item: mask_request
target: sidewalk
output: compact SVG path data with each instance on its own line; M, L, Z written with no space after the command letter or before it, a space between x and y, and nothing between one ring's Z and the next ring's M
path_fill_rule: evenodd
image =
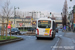
M20 31L21 34L25 34L29 31Z
M59 42L58 42L56 47L55 50L75 50L75 33L71 32L65 32L64 36L60 37L58 38L60 38Z

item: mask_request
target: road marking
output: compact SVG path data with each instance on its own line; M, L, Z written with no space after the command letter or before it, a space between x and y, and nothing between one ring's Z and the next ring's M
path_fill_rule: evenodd
M55 47L56 47L59 41L59 37L57 41L54 46ZM52 50L55 50L55 48L52 48Z
M75 41L72 37L72 41L75 45Z
M57 37L59 35L54 35Z
M55 35L57 38L59 36L60 37L63 35Z
M61 36L63 35L58 35Z

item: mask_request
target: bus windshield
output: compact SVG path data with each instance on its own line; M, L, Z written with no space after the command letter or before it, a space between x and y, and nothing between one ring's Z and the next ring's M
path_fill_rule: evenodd
M38 27L41 28L50 28L51 26L51 21L45 20L39 20L38 23Z

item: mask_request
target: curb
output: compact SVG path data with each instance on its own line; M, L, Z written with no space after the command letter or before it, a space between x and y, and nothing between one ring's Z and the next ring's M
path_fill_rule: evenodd
M37 34L26 34L24 35L31 36L35 36Z
M14 42L23 40L23 38L16 38L18 39L13 39L0 42L0 46L1 45Z

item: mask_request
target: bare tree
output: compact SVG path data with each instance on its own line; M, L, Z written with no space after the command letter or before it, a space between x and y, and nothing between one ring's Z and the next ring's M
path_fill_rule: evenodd
M10 0L6 0L5 4L4 5L3 7L2 5L2 11L1 12L3 17L6 17L7 21L8 24L9 18L13 13L12 8L11 6L10 8Z
M4 17L7 17L5 18L7 21L6 29L9 21L9 17L13 14L12 9L12 7L10 7L10 0L6 0L5 4L4 5L3 7L2 5L1 17L2 15L2 23L4 23ZM3 29L3 35L4 33L4 24L2 25L3 27L2 26ZM6 36L7 38L7 34L6 32ZM11 29L10 28L10 30L11 30ZM11 35L10 36L11 38Z
M65 0L63 10L62 9L63 13L62 11L62 16L63 20L62 18L63 27L65 25L67 25L67 17L68 9L67 4L67 0Z

